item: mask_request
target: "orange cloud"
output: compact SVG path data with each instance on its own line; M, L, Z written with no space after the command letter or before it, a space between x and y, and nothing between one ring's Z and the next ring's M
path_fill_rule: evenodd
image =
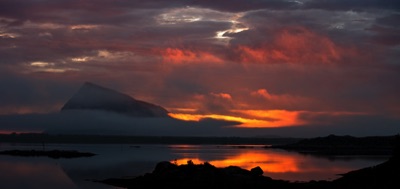
M168 63L180 64L189 63L223 63L223 60L209 52L199 51L187 50L176 48L167 48L165 49L160 51L161 54L163 59L163 62Z
M230 94L226 93L211 93L212 96L213 94L213 96L228 100L232 100L232 98Z
M263 97L267 99L272 99L272 95L265 89L260 89L251 93L253 96L259 96Z
M298 111L276 110L232 110L232 112L239 113L244 117L246 117L249 119L263 120L264 121L257 123L259 124L252 123L250 122L244 123L240 126L247 127L276 127L291 126L302 125L306 123L300 119L300 113L302 113L302 111Z
M275 94L271 94L268 90L264 89L259 89L250 93L252 97L258 97L258 100L260 100L259 98L263 99L267 102L268 102L270 106L273 104L279 107L287 107L285 108L292 107L297 105L312 104L314 100L306 97L289 95L290 94L281 94L279 95Z
M303 27L295 27L291 28L285 28L276 33L273 42L268 44L264 43L259 47L252 47L241 45L237 49L240 54L241 61L245 63L331 63L340 60L349 49L345 49L335 44L332 40L325 36L318 34Z
M250 122L255 123L263 120L253 120L240 117L227 115L213 114L193 114L175 113L169 113L169 117L170 116L174 118L186 121L200 121L200 120L209 118L214 119L230 121L238 122L242 123L246 122Z
M198 121L209 118L214 119L229 121L237 122L242 123L237 127L258 128L268 128L289 126L293 126L305 124L306 123L299 118L301 111L272 110L230 110L234 115L207 114L200 114L170 113L169 115L174 118L186 121Z

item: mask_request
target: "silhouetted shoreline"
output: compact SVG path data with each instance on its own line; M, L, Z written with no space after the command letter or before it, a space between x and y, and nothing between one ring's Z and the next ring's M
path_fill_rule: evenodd
M400 177L400 166L399 157L394 156L387 161L381 164L343 174L341 178L331 181L325 181L293 182L282 180L275 180L267 176L263 176L263 171L260 167L256 167L250 170L243 169L236 166L231 166L222 168L218 168L206 162L202 164L193 164L190 160L187 164L181 165L177 165L170 162L159 162L156 166L153 172L134 178L113 178L102 180L94 181L118 187L137 189L142 188L158 188L162 185L162 188L174 188L178 189L182 188L227 188L232 189L241 188L274 188L297 189L331 189L354 188L380 189L381 188L399 188L400 184L398 180Z
M152 172L133 178L112 178L94 181L123 188L159 188L161 184L163 188L228 188L232 189L239 188L265 188L312 189L367 188L399 188L400 168L399 135L391 136L357 137L347 136L339 136L331 135L324 137L305 139L259 138L221 137L145 137L135 136L61 135L33 134L13 134L9 135L0 135L0 142L19 143L37 143L41 144L52 143L98 143L155 144L232 144L231 148L247 148L246 144L270 144L271 140L276 143L264 148L276 148L316 155L391 155L390 159L378 165L348 172L341 174L341 178L330 181L325 180L304 182L295 182L284 180L276 180L263 175L263 171L259 166L249 170L243 169L234 165L227 167L216 167L206 162L202 164L195 164L189 160L187 164L179 165L164 161L158 163ZM77 152L73 150L70 155L65 151L54 150L52 151L18 150L0 152L6 155L31 156L44 156L55 158L89 157L95 154Z
M7 150L5 151L0 151L0 155L20 156L25 157L32 157L45 156L51 158L57 159L62 158L71 158L86 157L90 157L96 155L96 154L88 152L69 151L61 150L52 150L48 151L42 150Z
M114 186L126 188L158 188L162 185L162 188L172 188L176 189L185 188L227 188L231 189L242 188L274 188L297 189L337 189L350 188L379 189L383 188L388 189L400 188L400 183L398 179L400 179L400 141L399 136L390 137L389 143L383 142L382 143L372 142L378 138L357 139L346 137L338 137L334 135L323 138L310 139L299 143L320 146L315 149L322 149L324 145L337 143L336 144L343 143L342 148L352 146L362 146L361 144L367 141L378 146L383 144L392 146L391 157L386 161L381 164L341 174L342 177L331 181L324 181L294 182L283 180L275 180L267 176L263 176L263 170L259 167L248 170L235 166L231 166L222 168L218 168L206 162L202 164L194 164L191 160L183 165L179 165L169 162L159 162L152 172L133 178L112 178L94 181ZM355 140L362 143L349 144L347 140ZM325 143L315 143L322 140L328 141Z

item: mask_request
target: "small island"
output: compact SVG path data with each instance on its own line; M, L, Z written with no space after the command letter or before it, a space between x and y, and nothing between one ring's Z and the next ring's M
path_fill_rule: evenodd
M73 158L86 157L90 157L96 155L96 154L88 152L69 151L63 150L52 150L48 151L42 150L8 150L4 151L0 151L0 155L20 156L25 157L30 157L35 156L33 157L43 156L55 159L64 158Z

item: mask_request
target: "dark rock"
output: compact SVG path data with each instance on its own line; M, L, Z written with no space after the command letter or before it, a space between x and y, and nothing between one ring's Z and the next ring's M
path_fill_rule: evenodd
M251 173L255 176L260 176L264 173L262 169L258 166L256 167L251 169Z
M228 175L248 175L249 173L249 171L241 168L237 166L229 166L227 167L222 169L224 172L225 173Z
M164 174L168 172L177 168L178 166L175 164L173 164L167 161L162 161L164 162L159 162L156 166L152 173L152 174L159 175Z
M218 168L208 163L198 164L189 163L184 165L178 165L168 162L159 162L153 172L131 179L109 179L98 182L100 182L120 187L131 188L156 188L160 186L164 188L244 188L266 188L279 186L281 189L290 182L284 181L275 181L268 177L262 176L262 170L258 167L251 171L235 166L231 166L223 168Z

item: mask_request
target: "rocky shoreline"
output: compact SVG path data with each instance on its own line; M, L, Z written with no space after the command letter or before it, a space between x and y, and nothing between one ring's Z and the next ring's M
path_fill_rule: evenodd
M250 170L243 169L236 166L231 166L223 168L218 168L206 162L202 164L193 164L190 160L187 164L181 165L177 165L167 161L158 163L153 172L134 178L113 178L97 181L98 182L118 187L131 189L152 188L172 188L176 189L185 188L220 188L239 189L252 188L256 189L260 188L309 189L331 189L354 188L375 189L386 188L384 189L400 188L400 159L398 154L383 163L375 166L362 169L343 174L341 178L331 181L292 182L283 180L275 180L269 177L262 175L263 171L260 167L256 167Z
M133 178L113 178L95 181L110 185L129 189L152 188L172 188L176 189L185 188L218 188L241 189L249 188L256 189L260 188L283 189L341 189L352 188L375 189L382 189L380 188L391 189L400 188L400 140L396 136L396 144L392 150L391 157L386 161L378 165L349 172L341 175L342 177L332 181L323 181L293 182L282 180L276 180L263 175L263 171L260 167L256 167L250 170L243 169L236 166L231 166L222 168L218 168L206 162L202 164L195 164L190 161L182 165L177 165L167 161L158 163L153 171L144 175Z

